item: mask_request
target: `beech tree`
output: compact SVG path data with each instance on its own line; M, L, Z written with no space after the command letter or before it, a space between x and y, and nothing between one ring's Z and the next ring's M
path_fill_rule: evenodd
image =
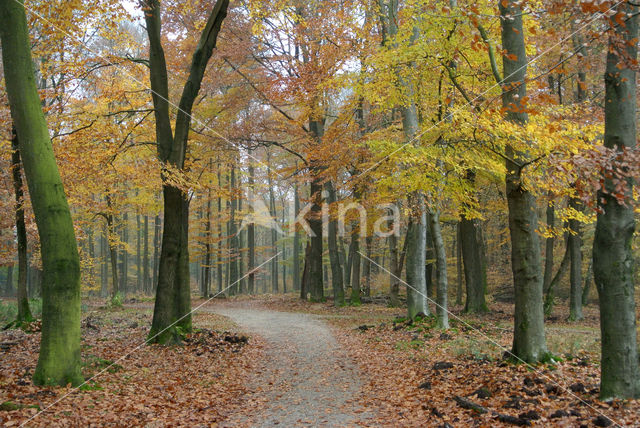
M180 331L185 332L191 331L188 238L189 200L186 190L179 187L172 179L171 174L184 168L193 105L198 94L207 65L215 47L222 23L227 14L229 0L218 0L213 7L192 58L188 79L184 86L173 130L170 109L168 75L161 33L161 6L159 0L143 0L142 4L145 14L146 28L149 40L149 63L151 87L153 95L156 135L159 159L164 164L163 177L164 219L157 286L153 320L149 337L152 342L163 343L179 340Z
M526 362L532 363L540 361L548 356L544 331L544 318L542 288L543 284L539 237L536 230L538 222L535 197L524 181L523 172L528 160L526 152L515 152L511 146L507 144L506 155L506 193L509 211L509 228L511 235L512 257L512 266L515 294L513 353L518 358ZM502 90L502 105L506 113L506 120L524 126L528 120L526 100L526 80L527 59L523 25L523 15L520 3L512 0L500 1L501 30L503 51L503 78L501 82Z
M80 263L71 215L54 155L48 130L35 80L27 22L22 1L4 0L0 4L0 33L6 86L12 117L14 121L23 165L40 238L43 269L42 284L43 303L42 316L42 333L38 363L33 376L34 384L65 385L69 383L76 385L82 383L80 352Z
M593 272L600 300L601 350L601 376L600 395L602 399L621 398L631 398L640 396L640 377L638 358L634 280L633 267L634 263L631 244L635 226L634 207L616 198L616 186L611 176L604 176L605 188L598 192L599 210L593 248ZM638 6L629 0L613 6L613 13L610 20L613 30L610 37L604 78L605 86L605 123L604 146L621 154L623 150L635 148L637 143L636 84L638 22ZM633 198L632 179L627 179L626 198ZM624 165L614 165L622 169L629 169Z

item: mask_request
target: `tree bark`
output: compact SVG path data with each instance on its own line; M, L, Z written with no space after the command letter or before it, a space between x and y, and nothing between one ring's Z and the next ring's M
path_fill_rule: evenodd
M143 0L146 28L149 40L149 67L155 118L156 136L158 144L158 156L161 162L179 170L183 170L187 147L187 143L191 122L191 112L200 88L206 67L216 45L218 33L227 13L229 0L218 0L214 6L193 55L188 78L183 89L173 131L169 108L168 75L164 51L162 46L160 4L158 0ZM186 234L189 216L188 207L188 195L171 183L169 168L163 168L164 226L153 320L149 336L151 342L165 343L178 341L181 333L191 331L190 303L190 288L188 270L188 234ZM175 327L179 327L183 331L177 331Z
M486 264L483 255L483 245L480 225L477 219L470 219L463 214L461 217L460 226L461 233L460 240L462 257L463 261L466 287L466 291L465 312L472 313L480 313L488 311L485 295L487 285L486 272Z
M19 325L33 320L29 305L27 289L27 269L28 265L27 252L27 239L24 209L24 196L19 142L17 133L14 126L13 132L12 145L12 162L11 166L16 205L15 214L15 219L17 239L18 261L18 280L16 296L17 300L18 312L16 322Z
M461 306L463 303L462 297L463 293L463 277L462 258L461 235L461 222L458 222L456 226L455 254L456 258L457 285L456 300L456 305Z
M506 179L506 190L509 212L509 225L512 247L512 264L515 292L515 301L513 354L518 358L531 364L543 360L547 355L543 313L541 258L537 224L536 201L534 196L525 186L522 175L522 165L515 159L526 160L525 153L515 153L511 146L507 146ZM514 0L506 0L499 4L501 18L503 61L502 103L506 113L506 120L523 125L529 121L526 111L526 86L525 81L527 64L521 4Z
M555 235L553 234L545 239L545 259L544 270L543 289L546 292L550 285L553 277L554 257ZM546 222L549 229L551 229L552 234L555 227L555 211L554 206L551 202L547 204L546 215ZM549 191L549 197L553 194Z
M144 294L149 294L151 290L150 290L149 257L149 218L146 214L144 217L144 230L143 234L144 238L143 249L143 288Z
M343 278L343 272L339 257L337 233L337 221L332 217L328 226L328 246L330 262L331 266L333 295L334 306L344 306L345 302ZM336 203L336 193L332 181L328 181L325 185L328 197L327 203L331 205Z
M5 1L0 4L0 34L7 94L20 145L20 151L40 239L43 270L43 281L42 294L43 300L41 341L38 363L33 376L34 384L77 385L82 382L80 354L80 263L71 215L54 155L46 122L41 106L35 81L27 23L23 3L19 1Z
M430 229L433 239L436 256L436 267L437 287L436 310L437 326L442 329L449 329L448 314L448 288L447 271L446 252L440 224L440 212L434 209L430 214ZM419 270L424 271L424 269Z
M598 215L593 248L593 263L594 277L600 300L601 338L601 376L600 395L603 400L615 398L632 398L640 396L640 374L638 364L637 336L632 243L635 225L633 204L620 204L615 197L615 184L605 176L605 191L597 192L601 211ZM604 146L618 151L635 148L637 136L636 121L636 78L635 65L629 66L629 62L637 60L638 7L626 2L612 7L616 14L610 18L615 31L609 42L605 76L605 125ZM629 179L626 197L633 198L632 181ZM622 13L624 25L619 25L616 15Z
M136 293L141 293L143 284L142 259L142 224L141 217L138 212L136 215L136 271L137 275L136 282Z
M570 230L567 243L570 254L570 310L569 321L577 321L583 319L582 308L582 243L581 224L578 220L569 219L569 228ZM580 201L574 198L570 200L569 206L575 210L580 212Z
M361 305L361 299L360 278L361 274L360 270L361 266L360 241L360 231L358 225L354 222L352 225L352 236L351 243L352 249L351 253L353 257L351 263L351 288L350 305Z
M239 275L238 268L239 246L239 240L236 219L237 204L236 189L236 174L235 165L231 165L229 186L230 194L230 209L229 232L229 271L228 286L230 287L229 292L230 295L238 295L238 281Z
M425 316L430 314L429 308L427 304L427 294L425 272L426 248L427 218L426 207L424 201L424 197L420 194L414 194L410 196L411 217L407 228L406 241L406 268L407 298L408 318L413 319L420 315Z
M161 234L162 227L160 215L156 214L154 221L154 234L153 247L154 247L152 283L153 290L150 291L155 291L157 283L158 278L159 266L159 254Z
M293 249L293 287L294 291L300 290L300 262L301 240L300 232L296 229L294 232ZM296 182L294 185L294 217L298 217L300 210L300 204L298 183Z

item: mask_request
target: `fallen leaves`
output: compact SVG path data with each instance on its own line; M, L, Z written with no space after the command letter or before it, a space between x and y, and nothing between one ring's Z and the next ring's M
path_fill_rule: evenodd
M84 385L81 389L37 387L32 384L31 377L37 361L39 335L12 331L2 332L0 342L12 344L0 349L2 364L0 368L0 403L9 403L0 408L0 426L18 426L44 409L48 410L29 421L28 426L64 427L69 426L214 426L241 405L243 396L246 392L246 380L261 352L260 342L234 333L215 331L222 318L211 314L199 314L194 317L196 326L205 327L186 338L184 347L144 346L122 360L117 360L145 341L150 320L149 312L138 309L121 311L92 311L83 321L83 373L87 379L106 368L104 373Z

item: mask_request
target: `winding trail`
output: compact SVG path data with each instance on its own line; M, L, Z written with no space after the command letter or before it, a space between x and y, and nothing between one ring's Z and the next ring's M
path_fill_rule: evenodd
M246 413L234 415L221 425L229 427L246 426L256 427L341 426L356 426L368 417L356 402L360 391L360 379L356 368L336 341L327 325L317 316L300 313L277 312L248 304L235 303L209 307L204 310L228 317L247 332L261 336L266 343L265 359L258 364L259 370L254 374L251 387L253 391L247 398Z

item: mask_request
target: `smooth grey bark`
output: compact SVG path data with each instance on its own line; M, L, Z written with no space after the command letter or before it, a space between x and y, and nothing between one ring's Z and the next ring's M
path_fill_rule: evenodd
M529 363L534 363L542 360L548 356L544 328L542 264L540 250L539 237L536 231L538 222L535 197L524 185L522 174L527 157L525 153L515 153L511 146L507 144L506 157L506 191L509 213L509 225L512 247L512 268L514 280L515 298L513 353L515 357ZM506 120L523 125L529 121L526 111L526 87L525 83L527 64L521 3L514 0L505 0L499 4L503 53L502 105L506 113Z
M193 55L188 78L183 89L173 130L169 107L168 75L161 34L161 19L160 4L158 0L143 0L146 28L149 41L149 68L155 119L156 137L158 145L158 156L161 162L179 170L183 169L185 159L193 105L198 94L206 68L217 42L217 38L223 21L226 17L229 0L218 0L213 7ZM191 332L190 299L190 288L188 272L184 273L185 261L188 268L188 235L185 231L188 225L189 212L188 195L182 190L171 183L169 169L164 167L162 172L164 207L164 224L153 320L149 336L150 341L160 343L176 342L180 340L180 332Z
M632 242L635 227L634 210L633 204L620 204L615 196L615 182L605 176L604 190L598 192L599 209L593 248L593 263L594 277L600 300L601 350L601 373L600 396L603 400L615 398L632 398L640 396L640 374L638 364L638 356ZM638 7L629 2L613 5L614 14L610 22L615 32L610 38L604 79L605 83L605 125L604 146L619 152L625 149L633 149L637 146L636 85L635 65L628 65L637 60ZM629 179L625 197L633 199L632 180ZM623 13L622 26L616 17Z
M427 219L426 207L423 196L419 194L413 194L410 203L412 211L407 229L406 240L406 267L407 299L408 317L413 320L419 315L429 315L430 313L427 303L427 295L425 275Z
M449 329L448 312L448 289L447 270L446 251L442 234L440 222L440 214L438 210L432 210L429 217L429 221L430 231L433 238L434 246L436 254L436 288L437 292L436 303L436 312L437 326L442 329ZM419 270L424 273L424 268Z
M72 218L52 147L48 127L42 110L35 80L26 15L22 1L2 1L0 5L0 34L6 91L19 142L21 157L40 239L43 270L42 293L43 300L41 338L38 362L33 375L33 384L77 385L82 382L80 351L81 334L80 329L81 314L80 305L80 264Z
M335 306L344 306L345 302L343 278L343 272L339 256L337 233L337 222L335 218L331 218L328 225L328 246L331 269L331 279L333 291L333 300ZM336 193L332 181L328 181L325 183L325 187L327 194L327 204L335 204L336 200Z
M18 280L16 294L18 310L16 323L19 327L22 323L31 322L33 319L29 306L27 287L27 270L28 266L27 247L27 239L24 209L24 194L21 168L22 166L18 136L14 126L13 130L11 167L15 199L16 204L15 209L15 218L17 241L18 263Z

